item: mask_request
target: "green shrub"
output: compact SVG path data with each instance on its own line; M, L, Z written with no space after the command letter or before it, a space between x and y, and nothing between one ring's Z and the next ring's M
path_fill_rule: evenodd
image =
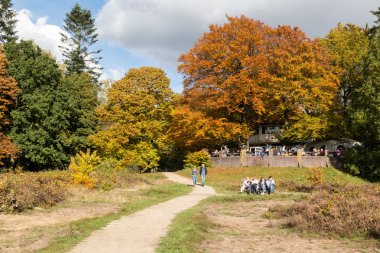
M210 156L207 151L203 150L195 152L191 153L190 153L187 155L184 161L184 166L185 168L189 168L198 167L203 163L207 166L205 167L210 167L211 165L211 161Z
M370 150L362 146L358 146L350 149L346 149L343 154L344 155L343 168L348 172L355 175L360 175L360 176L377 180L380 179L380 147L374 150Z

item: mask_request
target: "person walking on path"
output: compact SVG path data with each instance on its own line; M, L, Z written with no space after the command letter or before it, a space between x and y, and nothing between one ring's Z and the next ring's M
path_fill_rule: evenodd
M201 176L202 182L202 186L206 185L205 184L205 180L207 173L207 169L204 163L202 163L200 169L199 173Z
M192 174L193 186L195 186L197 181L197 177L198 173L196 168L194 167L193 171L192 169Z

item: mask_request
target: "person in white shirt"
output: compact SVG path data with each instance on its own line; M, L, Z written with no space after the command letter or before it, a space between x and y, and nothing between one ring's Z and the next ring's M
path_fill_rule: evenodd
M251 184L251 182L249 178L250 177L246 177L246 178L242 180L242 186L240 192L242 193L243 191L247 191L247 193L249 193L249 189Z

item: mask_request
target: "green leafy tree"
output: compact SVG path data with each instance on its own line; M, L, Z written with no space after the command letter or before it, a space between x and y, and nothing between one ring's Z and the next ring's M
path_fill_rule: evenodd
M369 50L364 62L364 82L353 91L351 109L351 117L353 128L354 137L363 143L363 146L350 150L346 155L346 162L345 166L352 172L360 173L361 175L380 178L380 25L380 8L377 12L372 12L377 18L376 24L370 31L369 35L370 41L369 46Z
M66 70L67 74L88 72L93 77L96 82L100 75L100 71L101 69L98 64L101 57L97 56L102 50L96 50L92 51L92 47L98 40L98 35L96 32L95 21L91 14L90 10L82 9L79 4L75 4L71 11L67 13L64 22L64 30L68 33L61 33L61 40L64 44L61 48L65 59L64 62L66 66Z
M0 0L0 44L8 43L9 42L16 41L17 37L15 29L16 22L17 22L15 18L16 14L16 12L12 9L13 5L11 1L12 0Z
M93 81L90 75L86 73L79 74L75 73L63 78L57 92L57 103L59 106L58 110L65 110L65 118L68 122L68 126L66 129L62 129L63 132L62 137L65 141L68 154L73 155L80 151L85 151L89 146L88 136L94 134L99 128L99 122L95 113L98 103L97 91L98 91L97 85Z
M361 86L356 88L354 91L352 102L352 116L354 132L359 140L362 140L368 147L373 148L379 145L380 141L380 26L371 31L370 38L369 52L364 63L364 81Z
M17 107L11 114L13 123L12 129L10 134L15 143L21 148L21 162L30 169L45 169L57 167L63 168L65 164L69 162L69 158L65 151L65 142L62 135L64 129L67 129L69 125L64 111L59 102L57 93L59 86L61 76L61 72L54 60L49 54L44 52L30 41L22 41L19 43L9 43L5 45L5 52L9 62L8 68L9 72L17 81L21 90Z
M116 159L124 166L137 166L143 170L151 169L158 166L160 158L168 149L168 139L166 134L169 124L169 117L172 107L173 93L169 86L169 80L161 69L150 67L143 67L136 69L130 69L124 78L114 83L108 91L108 102L99 106L98 113L104 129L91 137L92 141L99 151L99 154Z
M337 66L339 70L338 74L340 80L339 85L338 100L336 104L337 109L335 109L337 121L343 121L342 127L340 129L341 134L348 136L351 135L347 132L351 129L351 124L349 115L350 113L349 109L352 98L352 94L356 88L362 84L364 80L363 70L364 66L364 57L368 54L369 40L365 29L352 24L343 25L339 23L336 27L329 32L326 37L321 40L321 44L325 46L331 56L333 65Z

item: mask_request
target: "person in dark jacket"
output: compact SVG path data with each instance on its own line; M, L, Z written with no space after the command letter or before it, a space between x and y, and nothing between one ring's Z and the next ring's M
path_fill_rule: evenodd
M202 186L206 185L205 184L205 180L207 173L207 169L204 163L202 163L200 168L199 173L201 176L202 182Z

